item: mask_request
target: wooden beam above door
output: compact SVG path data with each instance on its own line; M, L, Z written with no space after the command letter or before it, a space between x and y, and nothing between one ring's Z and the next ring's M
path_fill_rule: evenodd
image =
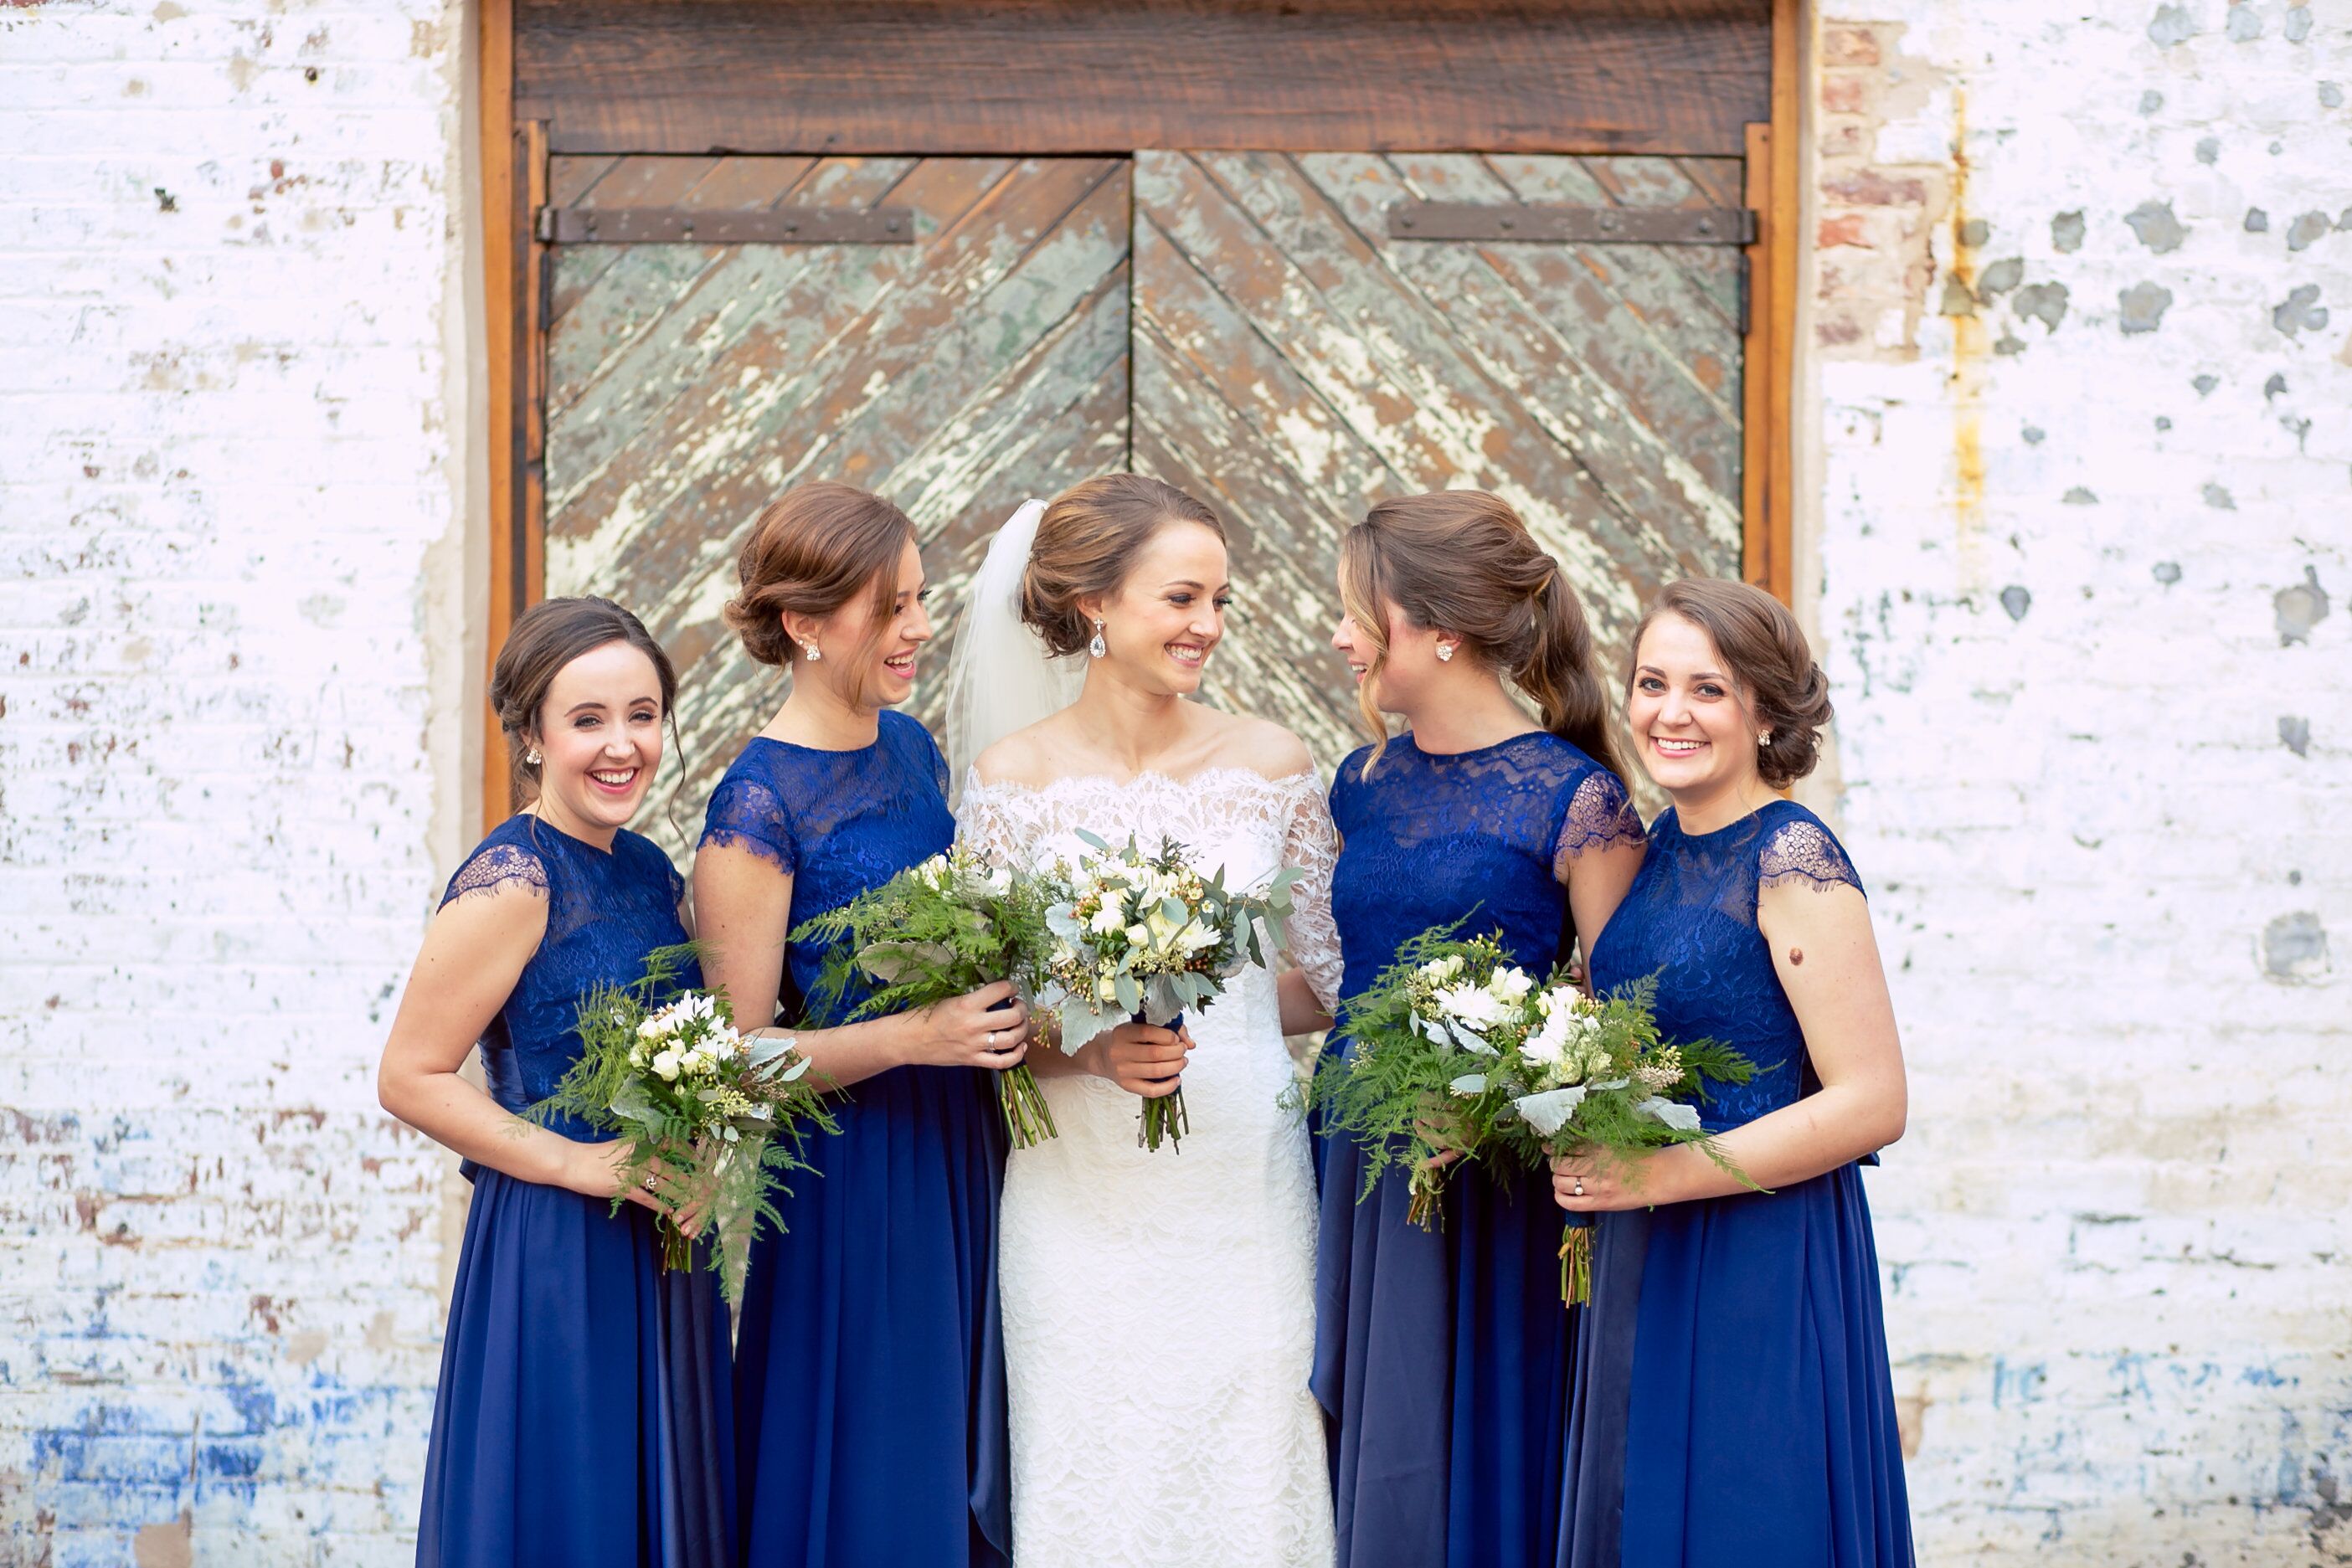
M554 153L778 152L961 154L1104 152L1167 145L1208 149L1614 152L1741 155L1745 123L1769 117L1771 88L1770 0L1629 0L1580 4L1458 0L1337 4L1300 0L522 0L515 16L516 114L547 120Z

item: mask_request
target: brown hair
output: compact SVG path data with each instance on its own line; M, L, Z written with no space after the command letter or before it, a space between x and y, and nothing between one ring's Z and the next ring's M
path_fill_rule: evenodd
M663 714L677 741L675 709L677 676L669 656L634 613L608 600L594 597L559 597L533 604L516 620L496 660L488 686L488 702L506 738L510 758L509 808L518 809L538 797L541 768L525 760L552 681L573 660L614 642L624 642L646 656L657 674Z
M1623 771L1607 731L1604 688L1595 668L1592 638L1579 599L1554 558L1542 550L1515 509L1493 494L1463 488L1380 501L1344 538L1341 549L1341 590L1344 607L1375 653L1359 690L1359 708L1376 742L1366 769L1379 761L1388 732L1374 698L1376 678L1389 653L1383 601L1393 603L1413 627L1454 632L1467 650L1510 679L1537 702L1544 727L1621 778Z
M833 614L865 591L871 594L875 614L862 654L884 633L896 596L898 566L906 544L918 538L913 523L897 506L873 494L834 481L796 486L762 509L738 555L740 591L724 605L722 614L752 658L765 664L782 665L800 656L795 643L784 631L782 617L787 612L818 618ZM857 656L849 663L856 679L865 679L866 660Z
M1629 692L1635 675L1642 635L1661 614L1675 613L1705 632L1726 665L1749 716L1771 738L1756 749L1759 774L1766 784L1779 789L1811 772L1818 760L1819 734L1833 715L1826 681L1792 612L1776 598L1745 582L1720 579L1684 579L1664 588L1636 627L1628 656L1626 680Z
M1072 655L1087 646L1094 634L1090 622L1077 608L1079 600L1112 594L1132 567L1136 556L1160 528L1170 522L1196 522L1224 540L1226 532L1219 517L1202 502L1161 481L1143 476L1116 473L1080 482L1053 500L1041 517L1021 587L1021 619L1038 632L1055 656Z

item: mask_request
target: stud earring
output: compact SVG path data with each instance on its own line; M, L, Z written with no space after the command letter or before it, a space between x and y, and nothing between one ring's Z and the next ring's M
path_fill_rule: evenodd
M1107 656L1108 647L1103 632L1104 622L1098 618L1092 620L1094 634L1087 648L1091 657L1097 659Z
M823 656L817 645L813 641L803 643L805 659L811 663L821 662Z
M1760 747L1769 745L1771 737L1771 733L1769 729L1759 730L1758 744Z
M535 747L527 750L524 760L527 766L537 767L541 765L542 759L540 753Z
M1436 656L1441 662L1449 662L1454 655L1454 644L1439 643L1435 649Z

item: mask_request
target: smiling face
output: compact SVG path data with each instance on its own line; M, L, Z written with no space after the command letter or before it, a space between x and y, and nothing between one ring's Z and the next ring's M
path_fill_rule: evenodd
M1658 614L1643 632L1636 652L1627 716L1642 763L1654 780L1678 800L1716 798L1727 793L1742 795L1763 789L1758 769L1759 728L1707 632L1691 621L1671 612Z
M1440 647L1454 648L1454 661L1462 659L1457 637L1436 629L1416 627L1393 601L1383 595L1375 601L1385 626L1385 649L1349 609L1345 609L1331 641L1360 685L1370 679L1371 702L1382 712L1410 714L1427 695L1447 665L1437 657ZM1342 606L1352 603L1344 564L1339 579Z
M1080 612L1102 621L1107 656L1096 663L1114 666L1120 677L1152 694L1191 695L1198 689L1206 660L1223 635L1224 612L1230 602L1227 549L1214 530L1192 521L1163 523L1139 551L1118 591L1106 600L1079 601Z
M661 680L650 658L626 642L614 640L565 663L550 684L530 743L540 753L540 810L555 826L576 836L603 842L631 820L642 803L659 766L663 751Z
M796 681L822 681L848 705L870 709L902 705L911 695L918 671L919 649L935 634L926 606L929 594L918 546L909 538L898 559L890 609L878 614L873 594L861 591L827 617L786 616L787 629L799 647L793 658ZM813 642L823 656L811 662L804 650Z

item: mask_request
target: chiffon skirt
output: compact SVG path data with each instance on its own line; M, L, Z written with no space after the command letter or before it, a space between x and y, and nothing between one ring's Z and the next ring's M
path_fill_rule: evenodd
M1592 1301L1580 1315L1559 1568L1738 1563L1747 1568L1906 1568L1914 1561L1872 1229L1858 1167L1851 1166L1770 1194L1749 1194L1601 1217L1596 1240Z
M1340 1568L1528 1568L1551 1563L1558 1531L1572 1321L1559 1294L1559 1220L1547 1174L1492 1176L1480 1166L1458 1166L1445 1186L1443 1230L1430 1234L1407 1219L1408 1178L1393 1169L1360 1205L1364 1153L1350 1138L1320 1138L1320 1218L1317 1265L1317 1341L1311 1385L1328 1416Z
M663 1272L652 1213L507 1176L478 1169L449 1315L424 1482L417 1562L430 1568L728 1568L734 1509L727 1314L713 1271Z
M1010 1558L1009 1456L1003 1360L995 1280L996 1215L1006 1142L992 1085L979 1069L901 1066L855 1085L834 1106L842 1131L810 1148L819 1173L794 1173L782 1207L789 1229L764 1236L753 1252L742 1302L735 1383L745 1568L872 1568L876 1564L999 1565Z

